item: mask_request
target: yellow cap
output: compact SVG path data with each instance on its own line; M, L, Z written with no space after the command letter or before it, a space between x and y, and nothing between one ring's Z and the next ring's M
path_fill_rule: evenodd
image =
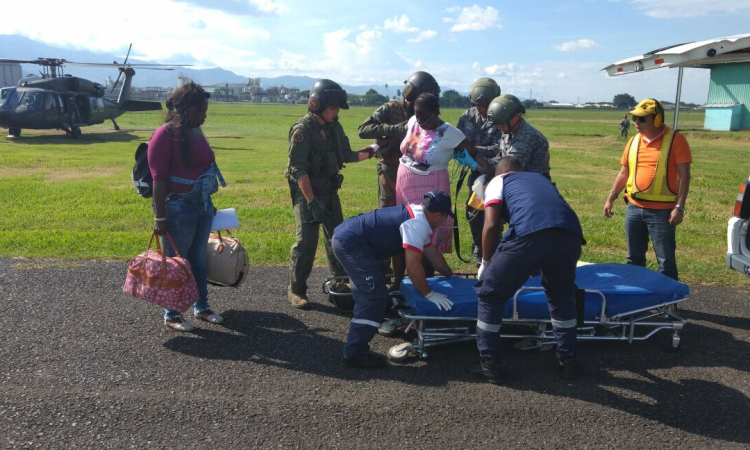
M634 116L641 117L651 115L655 115L661 112L655 100L651 99L644 99L631 111L628 113Z

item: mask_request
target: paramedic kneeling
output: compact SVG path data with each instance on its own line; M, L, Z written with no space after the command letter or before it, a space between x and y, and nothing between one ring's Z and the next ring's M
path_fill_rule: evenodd
M383 358L370 352L369 342L377 332L387 303L387 289L385 275L383 271L383 260L405 253L406 269L413 284L427 300L437 305L439 309L450 310L453 304L445 295L432 291L427 283L421 260L423 254L440 274L450 278L453 273L440 252L429 244L434 230L443 224L448 215L452 217L450 196L445 192L434 190L425 194L421 205L412 204L381 208L346 220L334 230L332 242L333 252L349 276L355 306L343 355L345 365L361 368L375 368L387 365Z
M577 315L575 301L575 268L581 253L581 247L585 242L578 218L547 177L541 174L522 171L521 163L514 157L504 157L497 166L496 176L487 187L485 197L485 221L483 231L483 260L478 275L481 282L477 284L478 302L477 342L481 363L471 371L494 383L501 383L500 358L500 330L505 304L526 281L535 270L541 270L542 282L548 302L553 331L557 344L557 354L562 378L575 378L576 336ZM498 231L504 220L508 222L510 228L497 247Z

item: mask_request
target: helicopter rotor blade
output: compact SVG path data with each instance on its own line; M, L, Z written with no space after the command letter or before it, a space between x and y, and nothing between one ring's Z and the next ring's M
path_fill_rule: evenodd
M124 71L121 66L119 71L118 76L114 83L110 92L113 92L119 81ZM130 52L132 48L132 44L131 42L123 64L127 64L127 60L128 60Z

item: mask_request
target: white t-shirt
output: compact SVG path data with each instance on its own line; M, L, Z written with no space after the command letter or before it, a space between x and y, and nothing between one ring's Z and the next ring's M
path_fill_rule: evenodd
M401 151L403 155L400 160L403 165L413 172L422 175L426 175L433 171L447 169L453 150L465 139L465 135L459 130L446 122L434 130L423 130L417 122L416 116L412 116L407 123L407 134L401 144Z
M410 204L407 207L412 218L402 223L399 228L403 243L403 248L414 250L421 254L425 248L430 246L431 235L433 231L425 215L421 205Z

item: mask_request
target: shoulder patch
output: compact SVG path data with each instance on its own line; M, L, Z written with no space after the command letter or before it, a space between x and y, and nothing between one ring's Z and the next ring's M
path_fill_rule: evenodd
M300 143L304 141L304 132L300 129L296 129L298 130L295 130L292 136L292 141L295 143Z

